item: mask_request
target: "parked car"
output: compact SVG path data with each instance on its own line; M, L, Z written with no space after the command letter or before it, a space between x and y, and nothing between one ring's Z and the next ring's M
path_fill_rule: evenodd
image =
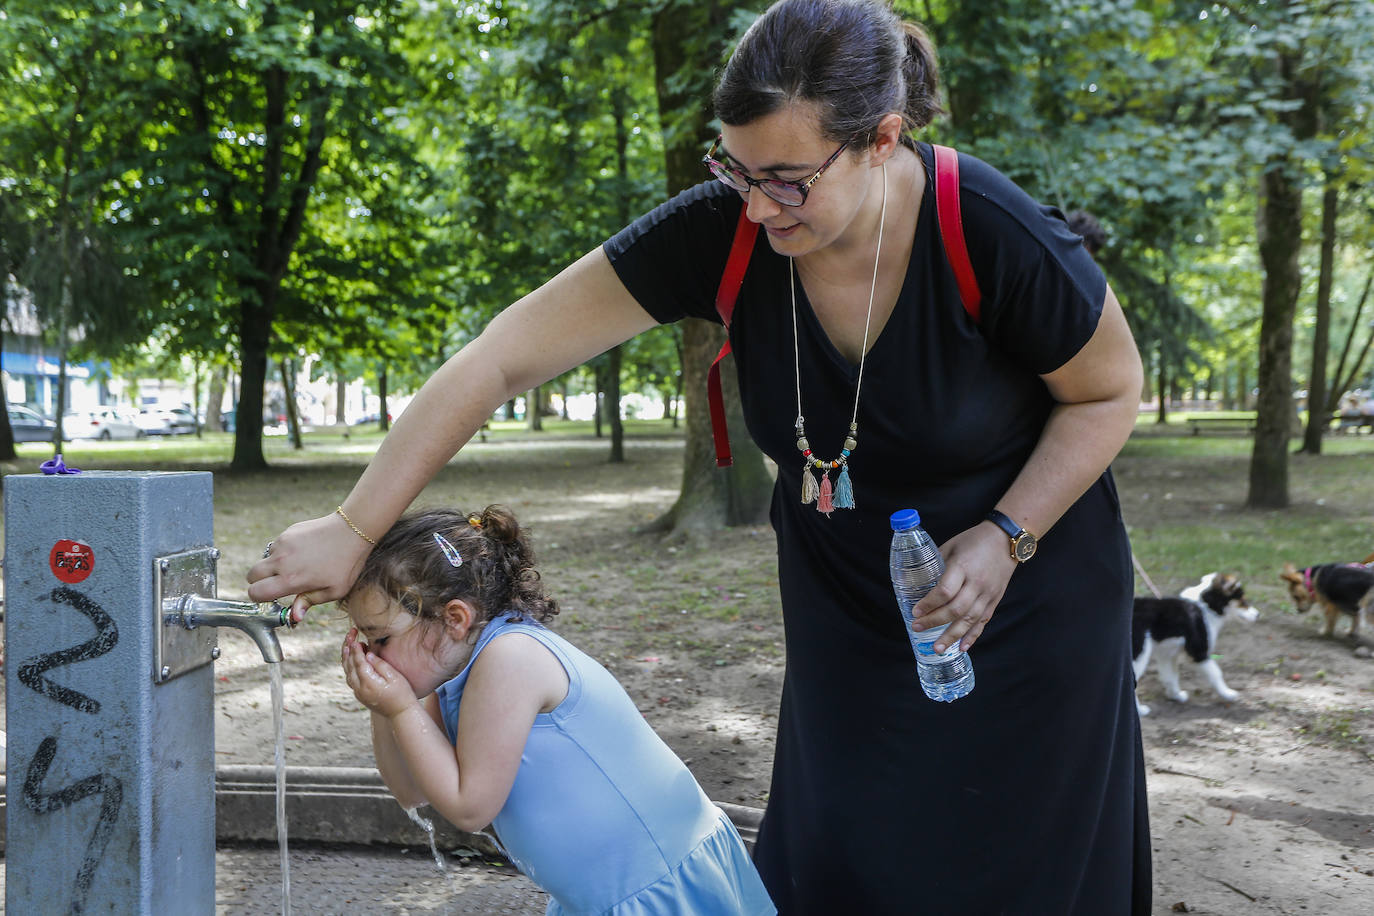
M54 436L55 422L26 407L15 405L7 408L14 442L51 442Z
M195 434L199 426L197 418L189 409L179 407L168 409L170 435Z
M179 435L196 433L197 423L192 412L184 408L143 408L136 417L135 422L145 435Z
M63 415L63 434L69 439L97 439L102 440L143 438L146 434L136 423L111 408L102 407L90 410L69 412Z
M153 409L142 409L132 417L133 421L145 435L163 435L167 433L168 427L168 419L161 411Z

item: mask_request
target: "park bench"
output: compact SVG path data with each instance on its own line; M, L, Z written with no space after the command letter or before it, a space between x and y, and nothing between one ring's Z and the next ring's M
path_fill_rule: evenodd
M1361 429L1366 428L1374 432L1374 414L1366 413L1354 414L1349 413L1338 416L1336 430L1342 433L1358 434Z
M1223 431L1236 430L1247 433L1251 433L1255 430L1256 420L1252 417L1193 417L1186 420L1193 435L1198 435L1205 431Z

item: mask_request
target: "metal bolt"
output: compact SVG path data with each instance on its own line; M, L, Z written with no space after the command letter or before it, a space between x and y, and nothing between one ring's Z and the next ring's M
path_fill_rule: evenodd
M170 678L171 670L169 666L163 666L161 670L161 678L164 680Z
M159 559L159 568L163 571L169 570L170 562L166 559Z
M217 548L211 548L209 552L211 559L218 560L221 556L221 551Z
M211 648L211 656L213 660L219 659L221 655L220 647L216 646Z

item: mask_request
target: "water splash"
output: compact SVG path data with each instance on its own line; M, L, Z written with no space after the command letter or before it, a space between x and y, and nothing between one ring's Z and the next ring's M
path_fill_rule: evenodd
M274 760L276 771L276 815L282 887L282 916L290 916L290 883L287 835L285 768L285 738L283 714L283 681L280 663L268 663L275 734Z
M432 820L419 815L416 808L403 808L410 820L419 826L426 832L433 857L437 867L442 872L446 872L446 865L437 847L435 831Z

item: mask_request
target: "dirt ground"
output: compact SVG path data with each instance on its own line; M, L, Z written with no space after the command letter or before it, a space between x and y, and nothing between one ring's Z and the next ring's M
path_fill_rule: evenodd
M554 463L548 449L505 443L474 444L433 483L419 502L477 508L491 501L510 505L532 528L545 577L563 609L555 626L619 677L647 719L687 762L712 799L761 807L766 804L783 659L772 533L766 526L725 531L707 546L670 543L633 531L672 505L680 478L680 444L672 440L635 439L622 466L604 464L604 443L560 442ZM1227 680L1241 698L1225 705L1185 663L1182 684L1192 695L1186 705L1167 700L1152 669L1141 682L1140 695L1154 710L1143 722L1154 845L1155 912L1356 915L1374 911L1374 663L1360 647L1374 644L1373 620L1361 642L1320 636L1318 615L1297 616L1279 581L1274 570L1241 571L1262 617L1252 625L1228 624L1217 649ZM328 607L284 638L289 765L372 765L366 716L340 678L336 655L346 622ZM251 642L232 632L219 639L224 655L217 667L217 756L222 763L271 764L271 717L266 676ZM1146 517L1155 482L1143 463L1122 460L1117 471L1127 518ZM227 550L221 566L221 597L242 597L242 575L262 541ZM303 513L291 499L253 515L252 528L273 533ZM250 480L216 480L217 525L238 524L220 505L237 506ZM1215 511L1230 497L1202 484L1190 496L1183 481L1169 511L1186 512L1188 499ZM312 470L310 485L347 490L357 466ZM1211 569L1155 571L1154 580L1168 592L1183 588Z

